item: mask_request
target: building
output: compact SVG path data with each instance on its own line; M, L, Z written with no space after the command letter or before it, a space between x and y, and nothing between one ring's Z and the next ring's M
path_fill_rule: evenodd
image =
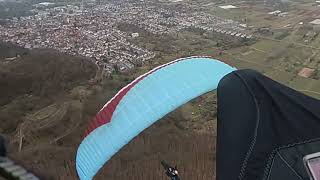
M315 25L320 25L320 19L316 19L312 21L311 20L310 24Z
M311 20L310 24L313 25L313 29L318 32L320 32L320 19L316 19L312 21Z
M303 68L298 74L299 76L307 78L312 77L310 76L314 75L315 69L307 68Z
M276 11L269 12L268 14L271 15L275 15L276 16L280 14L282 12L280 10L276 10Z
M238 7L231 5L227 5L223 6L219 6L220 8L225 9L234 9L238 8Z
M132 38L134 38L139 37L139 33L133 33L131 34Z

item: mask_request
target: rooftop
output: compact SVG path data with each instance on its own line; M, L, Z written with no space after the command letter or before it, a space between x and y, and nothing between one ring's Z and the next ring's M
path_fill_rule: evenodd
M316 19L312 21L309 23L315 25L320 25L320 19Z
M302 77L308 78L313 75L315 70L310 68L304 68L297 74Z
M226 5L222 6L219 6L220 8L225 9L234 9L238 8L238 7L231 5Z

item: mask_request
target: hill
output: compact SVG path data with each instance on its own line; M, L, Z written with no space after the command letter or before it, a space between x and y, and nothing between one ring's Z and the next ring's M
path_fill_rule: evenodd
M86 59L79 57L73 57L50 50L41 49L29 50L4 43L0 43L0 117L1 121L0 134L5 136L9 144L9 156L24 165L44 179L52 180L63 179L77 179L75 168L75 155L83 133L89 122L98 110L121 88L148 69L156 65L149 65L139 68L127 75L115 74L109 79L93 84L89 80L95 77L96 67ZM166 160L178 165L182 177L192 180L214 178L215 142L215 95L210 93L189 103L170 114L149 128L131 142L117 154L111 160L98 174L96 179L112 179L116 180L131 179L141 180L154 179L166 179L160 164L160 160Z
M34 111L56 101L61 97L66 95L71 89L82 84L86 84L88 80L94 76L96 71L95 66L86 60L68 56L49 50L28 50L16 47L10 44L0 43L0 91L0 119L2 119L2 123L1 128L7 133L11 133L19 122L22 116L26 115L26 113ZM8 121L10 124L6 125Z

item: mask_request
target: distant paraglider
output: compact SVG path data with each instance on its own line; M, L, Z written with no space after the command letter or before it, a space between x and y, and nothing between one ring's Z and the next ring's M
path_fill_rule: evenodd
M164 161L161 161L161 164L165 170L166 175L172 180L180 180L179 174L177 168L177 166L173 167L169 165L169 164Z

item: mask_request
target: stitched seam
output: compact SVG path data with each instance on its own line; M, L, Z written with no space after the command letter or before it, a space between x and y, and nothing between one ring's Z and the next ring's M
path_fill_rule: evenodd
M253 140L252 138L251 144L241 167L241 169L239 175L239 180L243 180L244 176L246 172L245 170L247 166L248 161L255 145L256 143L257 136L258 130L260 123L260 109L259 109L257 100L247 82L239 73L235 72L235 75L239 77L239 79L241 79L251 95L252 95L256 108L256 112L257 114L255 130ZM278 151L284 148L287 148L291 146L294 146L310 142L319 140L320 138L313 138L315 139L311 139L300 142L290 144L282 146L279 147L275 149L270 153L270 158L269 156L268 162L265 168L263 179L265 180L265 179L270 177L270 165L273 166L274 161L274 157ZM270 164L270 163L272 159L272 164Z
M284 159L280 153L278 151L279 156L285 163L296 175L298 177L302 180L304 179L296 172L297 171L293 169L292 166L290 166L288 162Z
M245 174L245 170L247 166L247 163L251 154L256 143L257 133L258 133L258 129L260 122L260 111L257 100L247 82L241 75L236 72L235 71L235 75L236 75L242 80L249 92L253 98L255 104L256 110L256 124L254 134L253 140L252 138L249 149L246 154L246 156L241 167L240 173L238 178L240 179L238 180L242 180Z
M320 137L316 137L318 138L315 138L307 140L300 142L290 144L279 147L273 150L271 154L270 152L270 158L269 156L268 162L265 168L263 179L264 180L269 180L265 178L269 177L271 169L270 165L270 161L272 160L274 161L275 154L280 150L286 148L292 147L297 145L301 145L307 143L313 142L315 141L319 141L320 139Z
M267 180L269 180L271 172L272 172L272 168L274 163L275 158L273 158L272 161L269 174L268 175Z

